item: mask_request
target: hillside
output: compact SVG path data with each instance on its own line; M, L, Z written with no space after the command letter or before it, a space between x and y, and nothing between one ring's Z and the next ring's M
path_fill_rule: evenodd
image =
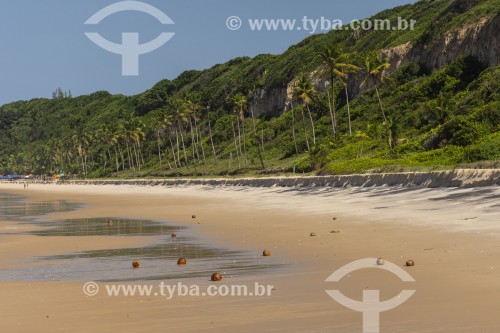
M341 30L310 37L279 55L261 55L254 58L238 58L203 71L187 71L174 80L163 80L144 93L136 96L111 95L105 91L75 98L56 93L53 99L37 99L12 103L0 107L0 173L76 174L82 177L138 177L149 176L265 174L283 172L310 172L340 174L378 170L390 171L453 168L458 165L498 167L500 156L500 101L499 96L500 68L500 23L498 2L493 0L426 0L381 12L372 18L395 20L398 16L418 21L414 31L370 31L356 32Z

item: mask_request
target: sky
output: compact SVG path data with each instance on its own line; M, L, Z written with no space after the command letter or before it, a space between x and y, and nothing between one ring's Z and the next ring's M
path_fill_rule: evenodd
M159 19L143 11L131 10L130 2L121 4L130 10L115 12L94 25L85 24L89 18L107 6L121 2L116 0L0 0L0 105L19 100L29 100L35 98L50 98L53 92L59 87L75 96L105 90L115 94L135 95L148 89L162 79L173 79L185 70L204 69L240 56L254 56L265 53L280 54L296 43L311 35L311 25L291 31L254 31L247 20L260 19L297 19L296 27L303 26L302 20L306 15L308 19L341 20L346 24L355 19L364 19L384 9L415 2L408 0L308 0L145 0L140 2L152 6L168 16L175 24L162 24ZM117 44L122 44L122 33L138 33L140 45L154 40L163 33L174 33L173 37L162 46L149 53L139 55L137 75L122 75L122 55L109 52L92 42L84 33L97 33L104 39ZM241 21L227 19L234 16L240 17ZM238 22L243 22L239 30L228 29L238 27Z

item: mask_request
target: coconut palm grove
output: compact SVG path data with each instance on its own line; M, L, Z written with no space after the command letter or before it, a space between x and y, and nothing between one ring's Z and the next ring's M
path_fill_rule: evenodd
M310 37L279 55L262 54L254 58L238 58L202 71L186 71L173 80L165 79L143 93L135 96L113 95L103 90L86 96L72 97L70 92L56 87L52 99L36 99L11 103L0 107L0 174L12 173L46 175L61 173L83 178L260 175L291 173L344 174L380 171L421 171L459 167L498 167L500 155L500 76L498 43L450 39L459 46L441 45L444 38L477 32L477 23L499 27L498 2L494 0L468 1L426 0L382 12L373 17L393 20L398 17L418 20L414 31L340 30ZM497 48L489 58L485 52L492 45ZM441 53L434 52L441 46Z

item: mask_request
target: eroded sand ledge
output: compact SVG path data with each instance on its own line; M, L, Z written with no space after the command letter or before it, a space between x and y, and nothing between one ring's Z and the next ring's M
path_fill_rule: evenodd
M183 185L226 186L265 187L321 187L325 186L341 188L352 187L368 187L391 186L435 188L440 187L458 187L463 188L480 187L500 185L500 169L458 169L449 171L392 173L327 176L253 178L223 179L210 178L196 179L171 179L153 180L149 179L123 180L65 180L65 184L86 185L128 185L151 186L172 186Z

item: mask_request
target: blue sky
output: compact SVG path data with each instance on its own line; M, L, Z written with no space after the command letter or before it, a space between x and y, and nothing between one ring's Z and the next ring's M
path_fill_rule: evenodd
M408 0L351 0L347 1L327 0L300 1L296 0L149 0L142 1L161 10L174 21L176 25L163 25L157 20L147 14L133 11L122 12L111 15L95 26L84 25L85 21L101 9L119 1L115 0L0 0L0 105L17 100L27 100L40 97L50 98L52 91L60 87L64 90L71 90L73 96L90 93L99 90L130 95L142 92L164 78L172 79L186 70L207 68L238 56L253 56L264 53L278 54L311 34L306 31L251 31L246 23L239 31L231 31L226 26L226 19L231 16L240 16L244 23L249 19L274 19L287 18L300 20L305 16L316 19L323 17L333 20L340 19L347 23L352 20L368 17L384 9L415 2ZM174 32L175 36L162 47L153 52L140 56L140 71L138 76L121 76L121 56L107 52L94 44L85 36L85 32L97 32L110 41L119 43L123 32L139 32L141 44L154 39L163 32Z

